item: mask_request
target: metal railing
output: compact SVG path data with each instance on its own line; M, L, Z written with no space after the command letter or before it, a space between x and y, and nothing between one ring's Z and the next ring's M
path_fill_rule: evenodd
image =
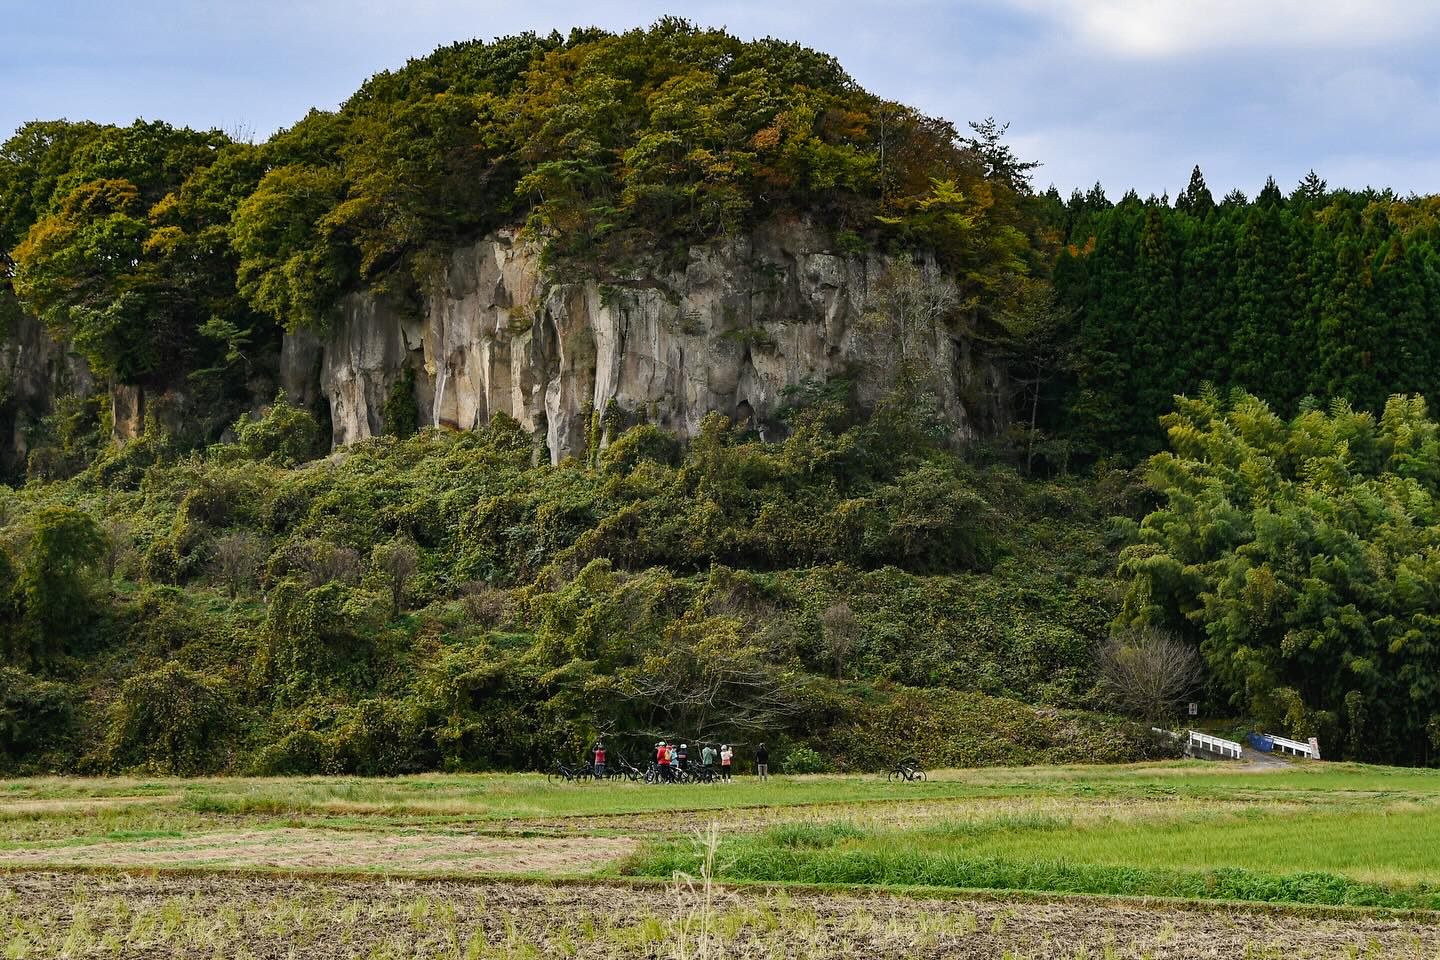
M1295 756L1310 759L1315 759L1315 752L1311 744L1299 742L1272 734L1268 736L1273 743L1273 750Z
M1232 759L1240 759L1242 752L1242 745L1236 742L1217 737L1194 730L1188 730L1188 746L1192 749L1201 749Z

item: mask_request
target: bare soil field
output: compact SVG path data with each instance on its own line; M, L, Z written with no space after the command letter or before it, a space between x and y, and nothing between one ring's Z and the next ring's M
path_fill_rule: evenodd
M1022 958L1028 960L1099 958L1372 958L1434 960L1440 953L1440 926L1408 919L1364 918L1337 920L1302 913L1226 908L1195 912L1171 906L1091 901L1062 902L908 898L877 893L835 894L715 889L709 910L703 888L681 885L635 887L594 884L473 883L219 875L169 876L23 872L0 876L0 955L11 958L224 956L255 960L356 958L629 957L796 958Z
M68 866L262 868L302 870L339 870L448 873L579 873L598 868L632 851L635 842L625 837L502 837L454 832L329 830L286 828L201 832L182 836L126 840L104 840L82 844L46 844L0 851L0 867Z

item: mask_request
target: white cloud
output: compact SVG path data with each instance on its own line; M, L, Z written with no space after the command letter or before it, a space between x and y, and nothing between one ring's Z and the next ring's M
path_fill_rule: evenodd
M1145 0L1003 0L1010 5L1041 18L1054 19L1088 45L1122 56L1158 58L1227 50L1272 50L1370 48L1391 43L1407 44L1420 39L1440 25L1440 5L1431 0Z

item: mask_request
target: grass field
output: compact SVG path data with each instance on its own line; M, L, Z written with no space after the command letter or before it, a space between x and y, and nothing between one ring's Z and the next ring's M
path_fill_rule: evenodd
M434 775L389 779L32 779L0 784L0 957L110 956L289 956L297 943L317 957L662 956L1010 956L1014 957L1355 956L1440 958L1440 772L1319 763L1273 768L1182 762L1118 767L1056 767L937 772L924 784L889 784L879 777L799 777L718 785L556 784L528 775Z

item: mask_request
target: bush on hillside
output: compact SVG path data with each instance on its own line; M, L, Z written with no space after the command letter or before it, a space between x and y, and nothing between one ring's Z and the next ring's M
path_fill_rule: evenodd
M172 661L156 669L126 679L112 708L104 754L109 767L122 769L138 767L157 772L187 775L213 770L228 763L233 749L226 736L235 726L235 703L224 683Z
M64 748L73 731L74 709L71 691L66 685L36 677L8 667L0 667L0 765L13 768L39 759L46 754Z
M238 447L251 459L268 461L284 466L292 466L310 459L316 454L319 440L319 427L314 417L308 412L289 403L282 390L274 402L257 421L244 416L233 425Z

